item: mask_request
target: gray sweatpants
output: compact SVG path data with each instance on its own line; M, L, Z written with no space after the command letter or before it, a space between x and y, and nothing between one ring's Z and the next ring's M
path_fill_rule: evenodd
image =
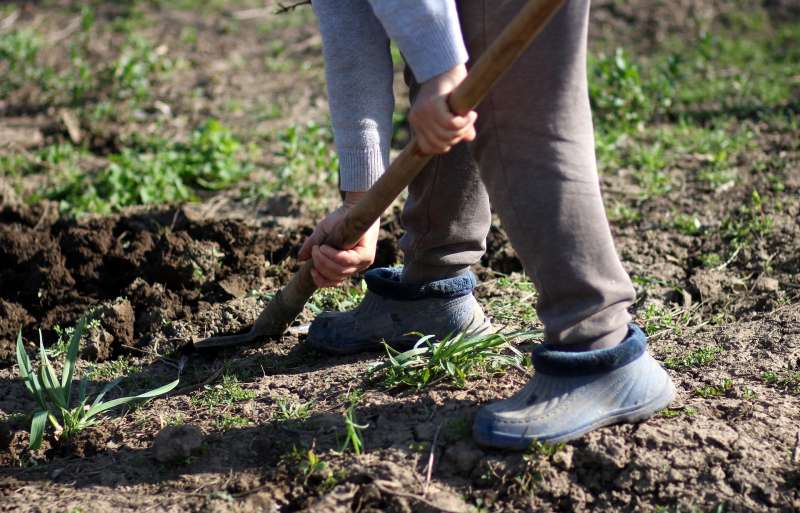
M539 291L537 310L545 328L546 341L553 344L614 344L624 337L630 317L627 310L634 300L634 290L615 250L601 197L594 153L593 129L587 88L586 59L589 0L570 0L478 108L477 139L471 145L461 144L447 154L436 157L411 185L401 221L407 231L400 242L405 254L404 280L415 282L461 274L480 260L491 221L490 204L495 208L524 267ZM523 0L463 0L459 7L462 30L473 63L521 7ZM412 97L418 86L411 81Z

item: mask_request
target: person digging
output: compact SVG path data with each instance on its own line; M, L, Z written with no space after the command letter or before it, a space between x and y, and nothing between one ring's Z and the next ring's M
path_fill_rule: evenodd
M330 109L338 156L343 205L322 219L300 250L301 270L270 302L247 334L212 337L194 344L201 349L258 342L282 332L317 287L336 287L374 262L379 228L378 215L407 183L409 196L402 211L404 267L372 269L365 274L368 292L352 312L324 312L312 321L306 343L324 353L345 354L382 349L384 339L400 350L414 345L416 331L442 338L457 332L482 332L489 323L472 293L477 281L469 269L484 254L493 205L524 268L538 290L537 313L544 326L544 342L533 351L534 376L525 387L510 398L481 407L474 420L473 436L480 445L523 450L534 440L553 443L573 439L604 425L644 420L671 403L676 391L668 374L647 351L647 338L628 313L636 295L616 252L602 202L596 166L586 71L589 0L443 0L312 0L322 35ZM387 171L394 104L390 39L395 41L406 62L406 81L410 88L412 141ZM515 57L517 62L497 81Z
M647 338L628 313L635 293L614 247L599 188L586 71L589 0L568 0L476 111L460 116L450 113L446 98L466 76L468 55L477 58L524 4L523 0L489 1L426 0L410 3L397 0L313 0L322 35L330 109L340 163L340 187L344 194L344 204L322 220L300 250L300 260L313 259L312 275L317 287L334 287L373 264L380 225L376 222L352 249L342 250L320 243L388 166L394 102L389 38L397 44L407 64L406 77L412 100L409 121L423 152L437 155L411 184L402 214L404 267L371 269L364 275L369 292L352 312L322 312L311 324L306 343L322 353L345 354L382 349L382 339L399 348L409 348L416 339L407 334L418 332L444 337L455 332L486 330L487 319L472 293L477 281L470 269L484 254L493 205L525 270L540 294L536 309L544 327L544 342L533 351L534 377L513 397L482 407L474 418L473 432L476 442L487 446L522 449L535 440L560 443L604 425L644 420L671 403L676 391L668 374L647 351Z

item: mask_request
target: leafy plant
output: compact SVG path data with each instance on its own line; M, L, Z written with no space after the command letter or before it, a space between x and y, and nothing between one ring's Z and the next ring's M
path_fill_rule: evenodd
M696 349L682 356L667 358L664 363L665 367L676 370L703 367L708 365L715 360L717 355L723 352L723 349L717 346L706 345Z
M639 68L622 48L617 48L613 55L600 54L597 58L590 60L590 74L589 91L593 109L599 118L611 125L632 126L646 120L649 116L651 108L650 103L644 91L644 87Z
M526 358L510 341L514 338L526 337L530 334L521 332L506 336L498 333L486 335L455 334L435 343L432 335L422 336L412 349L401 353L385 343L388 359L371 368L370 372L373 377L381 379L384 385L389 387L404 385L419 389L447 379L451 380L458 386L463 387L467 379L480 371L499 372L511 367L521 368Z
M3 77L0 83L0 98L21 87L29 81L38 79L43 71L37 67L37 57L42 45L40 37L30 29L21 29L0 35L0 71Z
M281 420L302 420L307 419L310 415L313 401L303 402L292 402L288 399L283 397L276 398L276 405L278 408L277 417Z
M363 450L363 440L361 436L361 431L365 429L370 425L366 424L363 425L358 423L355 417L355 408L357 404L355 402L350 404L345 413L345 427L346 431L345 440L341 450L343 453L349 446L355 454L360 455Z
M139 151L127 148L119 154L110 156L110 165L93 176L75 167L68 167L54 186L44 192L45 197L61 201L62 210L75 214L86 212L109 213L131 205L168 203L196 199L195 189L218 190L229 186L245 177L250 171L250 167L237 158L241 145L232 132L215 120L210 120L193 132L188 142L170 144L163 141L148 141Z
M283 158L285 163L278 171L276 182L269 187L273 190L283 190L292 189L302 198L313 198L319 196L321 191L335 185L337 180L339 163L337 155L333 147L333 138L332 131L327 127L311 122L302 128L291 126L279 135L281 147L276 156Z
M72 335L63 364L62 374L60 380L48 357L40 333L39 355L40 359L38 374L33 367L24 346L21 332L19 333L16 346L17 362L26 387L40 408L32 414L30 441L31 450L40 447L48 421L53 427L60 440L67 440L83 429L92 425L97 421L96 416L113 408L138 400L147 399L164 394L174 389L179 384L179 379L158 388L135 396L123 397L104 402L103 399L107 393L117 386L121 379L114 380L104 386L91 404L87 404L88 400L87 392L88 380L86 376L81 379L78 386L77 404L72 405L71 401L73 376L77 365L80 342L85 326L83 319L75 329Z
M236 375L224 373L222 377L222 382L215 385L205 385L202 394L192 397L191 402L196 405L211 408L221 405L231 405L237 402L253 399L256 395L254 391L242 388Z

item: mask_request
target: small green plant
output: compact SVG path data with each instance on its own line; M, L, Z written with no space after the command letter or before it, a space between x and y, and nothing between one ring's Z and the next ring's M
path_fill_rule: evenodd
M118 100L131 98L136 101L143 101L148 99L152 93L152 85L155 77L172 69L174 65L172 61L165 56L162 48L154 48L146 39L139 37L133 37L127 41L118 58L107 70L112 86L112 94Z
M705 268L710 268L719 267L722 263L722 257L718 253L712 252L710 253L705 253L700 255L699 258L701 265Z
M345 439L342 447L340 451L345 452L348 448L352 448L353 452L357 455L361 454L363 450L363 440L360 432L370 426L367 424L359 424L356 419L355 414L355 410L357 403L353 402L347 409L344 416L345 424Z
M682 329L688 326L692 323L692 312L681 306L669 307L655 303L647 303L641 315L644 331L651 337L655 338L669 332L673 332L680 333Z
M296 420L304 420L310 417L313 401L301 402L291 402L288 398L280 397L276 399L276 405L278 408L276 415L277 419L285 421Z
M366 293L367 288L365 280L361 280L360 284L357 286L346 285L339 287L320 289L316 291L307 305L308 308L315 316L326 310L339 311L344 311L349 310L357 306L361 301Z
M191 401L194 405L211 408L223 405L229 406L239 402L253 399L256 395L254 391L243 389L236 375L227 373L223 373L222 382L215 385L205 385L202 393L193 397Z
M762 197L757 190L753 190L747 203L739 207L738 211L724 220L721 227L721 233L723 238L729 241L732 247L736 250L756 240L764 237L772 231L774 224L773 218L766 213L766 206Z
M558 443L552 444L535 440L529 445L525 453L535 456L541 456L547 458L551 458L565 447L565 443Z
M24 347L21 332L19 333L16 346L17 360L21 376L29 392L35 399L39 407L32 415L30 439L31 450L40 447L48 421L53 427L58 438L62 440L68 440L78 432L94 424L98 415L111 409L134 401L152 398L166 393L174 389L179 383L179 379L158 388L135 396L123 397L104 402L105 395L120 383L121 379L114 380L104 386L91 404L87 404L88 398L87 393L88 379L85 375L79 382L78 389L77 404L72 405L72 383L78 360L78 354L81 338L84 332L85 323L82 319L72 335L63 364L62 374L60 380L50 361L40 335L39 354L40 359L38 374L34 369Z
M694 236L700 234L702 231L703 225L697 216L685 214L677 214L672 221L672 227L674 228L684 235Z
M500 372L512 367L523 370L524 356L511 342L512 338L522 339L530 336L529 332L519 332L514 334L504 335L499 333L475 335L460 333L436 342L431 335L421 337L412 349L401 353L385 344L388 359L369 369L373 378L379 378L386 387L403 385L419 389L447 379L461 387L465 386L467 379L483 371Z
M669 369L682 370L693 368L705 367L715 360L716 356L723 352L723 349L717 346L707 345L696 349L682 356L667 358L663 365Z
M607 213L608 217L611 222L619 222L627 224L631 224L639 222L642 218L642 214L640 210L629 206L620 202L616 202L608 209Z
M661 411L660 414L662 417L669 418L674 418L682 416L690 417L696 414L698 410L696 408L689 406L674 408L667 408Z
M762 380L767 384L774 385L788 390L796 394L800 394L800 371L786 371L779 373L768 371L762 374Z
M550 444L537 441L533 441L526 451L522 454L521 461L522 464L513 479L515 484L522 492L531 493L540 485L544 478L542 471L542 464L547 461L552 461L554 456L564 448L565 444Z
M733 392L734 388L732 380L729 378L724 378L718 385L706 385L694 391L695 395L705 398L712 398L727 395Z
M236 427L244 427L252 424L252 421L248 418L242 416L236 415L224 414L221 418L217 418L214 423L214 426L218 429L223 430L227 430Z
M0 98L32 81L40 78L42 71L37 65L37 58L42 45L40 37L33 31L29 29L21 29L4 34L0 34L0 73L3 78L0 82Z
M593 109L599 119L610 125L618 125L626 127L634 127L638 124L648 119L652 108L644 90L644 86L638 65L634 63L629 55L621 48L617 48L613 55L602 54L589 60L589 70L591 78L589 82L589 91Z
M335 185L338 177L338 157L333 147L333 138L332 131L327 127L311 122L302 128L294 126L288 128L279 135L281 147L277 154L285 163L278 171L275 182L269 188L273 191L287 190L291 189L303 198L317 198L323 190Z
M55 185L44 191L43 195L50 199L59 200L63 211L75 214L86 212L110 213L131 205L158 204L192 200L196 198L195 189L208 190L218 190L229 186L246 177L251 168L239 159L238 155L241 145L232 132L215 120L210 120L192 132L188 142L182 143L169 143L157 140L145 142L139 150L126 148L120 154L109 156L110 164L96 174L87 173L74 166L68 167L56 181Z
M291 452L283 457L282 460L294 466L299 470L303 477L303 484L307 485L311 479L320 480L325 488L331 487L335 484L336 480L333 473L329 467L315 451L313 443L312 447L304 451L298 450L296 446L293 446Z
M140 370L140 367L135 364L129 356L123 355L121 357L92 366L86 371L89 378L94 380L113 379L131 374Z

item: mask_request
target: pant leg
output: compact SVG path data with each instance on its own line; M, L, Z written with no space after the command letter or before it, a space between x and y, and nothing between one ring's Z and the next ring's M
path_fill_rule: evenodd
M546 341L555 344L614 344L624 337L630 317L627 310L634 300L634 290L614 247L601 196L595 160L593 132L586 76L586 59L589 0L568 0L513 68L500 81L478 109L477 136L473 150L491 200L527 273L533 280L539 292L538 313L545 327ZM472 62L501 31L524 4L523 0L467 0L461 2L462 26Z
M446 154L434 157L408 187L408 197L403 210L401 221L406 231L399 243L404 253L404 266L403 281L422 282L454 276L467 272L470 266L478 262L485 251L486 239L491 223L491 214L488 196L476 164L466 143L460 143ZM411 73L406 71L406 81L410 88L412 103L418 89Z

